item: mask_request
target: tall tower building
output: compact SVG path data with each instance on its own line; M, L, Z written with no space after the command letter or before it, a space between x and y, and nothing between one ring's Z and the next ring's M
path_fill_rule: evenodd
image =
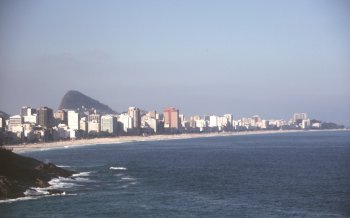
M213 115L209 117L209 127L218 127L218 118L219 120L218 116Z
M163 112L164 114L164 128L167 128L173 130L178 130L179 128L179 122L180 124L179 117L179 110L172 107L167 107L169 108L165 108Z
M51 127L53 122L53 110L50 108L46 107L42 107L37 110L38 119L38 123L40 126L47 127Z
M93 131L98 133L99 132L101 131L101 115L99 114L90 114L88 117L88 132L89 132Z
M107 132L113 134L116 132L117 118L111 115L103 115L105 116L101 116L101 131L103 132Z
M68 111L68 127L72 130L79 130L80 118L79 113L78 113L74 111Z
M27 110L31 108L27 106L23 106L21 109L21 114L20 114L23 118L23 116L27 116L29 114L27 112L29 111Z
M5 118L1 116L3 115L1 113L0 115L0 132L5 130L6 125Z
M307 118L307 114L305 113L294 113L293 116L293 122L297 123L295 122L301 122L302 120L306 120Z
M133 126L137 131L137 133L140 133L141 124L141 120L140 109L135 107L129 107L128 110L128 115L133 118Z

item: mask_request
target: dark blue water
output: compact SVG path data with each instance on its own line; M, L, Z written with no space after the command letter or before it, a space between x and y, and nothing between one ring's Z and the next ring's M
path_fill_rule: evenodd
M25 153L26 155L61 165L80 172L91 172L65 181L55 181L66 190L66 196L52 196L0 204L0 217L167 217L350 217L350 132L315 132L244 136L221 137L153 142L143 142L113 145L99 145L81 148L55 150Z

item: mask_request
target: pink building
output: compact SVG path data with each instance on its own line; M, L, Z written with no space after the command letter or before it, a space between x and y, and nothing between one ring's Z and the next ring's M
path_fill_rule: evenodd
M164 114L164 128L169 128L174 130L178 130L179 128L179 110L171 107L167 107L169 108L165 108L163 112Z

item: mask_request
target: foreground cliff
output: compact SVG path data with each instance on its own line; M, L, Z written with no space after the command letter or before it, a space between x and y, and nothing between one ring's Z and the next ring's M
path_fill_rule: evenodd
M24 193L28 188L33 187L38 187L43 188L49 186L49 181L54 178L61 177L67 177L71 176L74 172L62 169L50 163L47 164L32 158L21 156L16 154L11 151L0 148L0 199L16 198L20 197L24 197ZM51 193L60 193L60 190L47 190Z

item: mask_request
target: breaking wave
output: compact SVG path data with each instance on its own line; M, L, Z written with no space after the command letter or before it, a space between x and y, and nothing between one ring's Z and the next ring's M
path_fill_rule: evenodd
M11 203L19 201L23 201L28 200L38 199L40 197L30 196L24 196L26 197L22 197L13 199L0 200L0 203Z
M72 166L64 165L57 165L57 167L64 168L68 168Z
M72 177L85 177L89 176L91 172L79 172L81 173L73 174Z
M53 189L60 189L73 188L71 187L78 185L74 183L75 180L71 178L58 177L60 178L55 178L50 181L49 180L50 187L48 188Z
M15 198L17 199L12 199L0 200L0 203L10 203L18 201L29 200L37 199L42 197L55 196L67 196L75 195L77 194L67 193L67 191L71 188L77 186L81 186L83 182L84 183L92 181L88 178L86 177L90 175L90 172L82 172L80 173L74 174L70 177L67 178L63 177L54 178L48 182L50 186L48 187L41 188L37 187L31 187L27 189L24 193L25 197ZM51 190L58 190L63 191L60 193L50 193ZM70 167L68 166L60 166L63 167Z
M122 177L121 180L126 181L133 181L137 179L130 177L129 177Z
M123 167L113 167L113 166L108 169L113 170L127 170L127 168Z

